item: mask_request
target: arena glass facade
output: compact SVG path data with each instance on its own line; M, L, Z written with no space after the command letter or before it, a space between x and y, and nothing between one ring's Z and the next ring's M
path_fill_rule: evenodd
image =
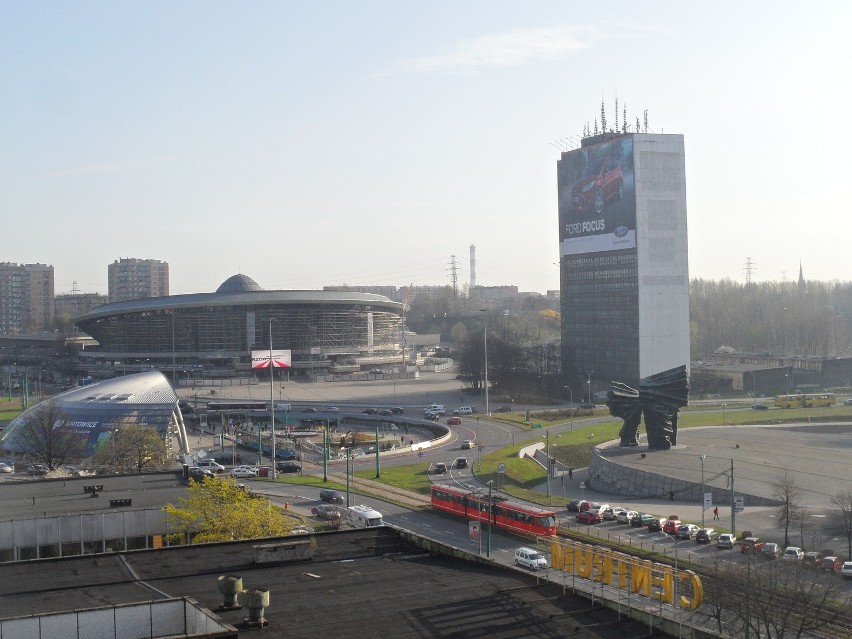
M99 342L99 348L81 352L80 357L97 374L98 367L112 367L114 375L148 366L170 371L172 365L178 375L195 371L223 375L250 372L250 350L269 350L270 318L272 322L272 349L291 349L293 373L353 372L365 367L400 361L403 305L380 295L354 292L308 291L264 291L246 276L235 276L224 283L217 292L142 299L104 305L75 320L76 326Z

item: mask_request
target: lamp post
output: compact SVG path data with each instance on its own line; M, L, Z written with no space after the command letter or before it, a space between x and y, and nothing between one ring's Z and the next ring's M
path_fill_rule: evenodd
M592 439L594 435L593 433L586 434L589 441L590 452L590 456L593 448L592 445Z
M547 496L549 501L549 505L552 505L551 480L551 462L550 443L549 430L545 432L546 442L546 461L547 483Z
M570 432L573 432L573 414L574 410L573 401L573 392L571 388L567 386L563 387L569 391L570 404L571 404L569 413L570 419Z
M493 480L489 480L487 483L489 489L488 498L488 506L487 510L488 516L488 529L487 538L486 553L486 557L490 557L492 524L491 522L492 496Z
M588 374L587 384L588 386L588 400L591 405L592 402L591 381L591 375L594 371L590 370Z
M705 526L705 499L704 468L704 462L706 455L700 455L701 465L701 507L702 513L701 517L702 521L702 528L706 527Z
M490 417L489 391L488 382L488 371L487 336L487 315L485 315L484 320L484 364L485 372L484 376L485 392L486 415ZM487 309L480 309L480 312L487 313ZM490 524L489 526L489 535L490 533ZM490 543L490 536L489 541Z
M726 425L725 424L725 415L726 403L723 402L722 405L722 426Z
M272 447L271 445L272 458L271 479L276 480L276 450L275 427L274 385L274 366L273 353L272 330L272 325L276 318L269 317L269 358L270 380L270 403L271 429Z

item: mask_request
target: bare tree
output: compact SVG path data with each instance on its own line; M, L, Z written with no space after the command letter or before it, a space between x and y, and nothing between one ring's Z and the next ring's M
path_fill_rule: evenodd
M49 400L39 404L26 414L25 423L16 431L24 447L31 456L52 470L70 461L80 459L85 448L85 438L75 431L65 412L56 401Z
M795 529L801 515L801 510L798 503L801 498L801 488L794 475L785 469L777 481L772 487L774 497L782 503L778 507L778 525L784 529L784 545L789 547L789 533L791 528Z
M845 492L839 493L832 499L833 504L838 507L833 513L833 517L832 526L847 539L847 556L852 558L852 489Z
M101 446L92 457L92 463L97 466L105 467L116 473L129 473L163 469L167 466L170 460L167 446L155 428L136 424L126 424L115 429L110 439Z

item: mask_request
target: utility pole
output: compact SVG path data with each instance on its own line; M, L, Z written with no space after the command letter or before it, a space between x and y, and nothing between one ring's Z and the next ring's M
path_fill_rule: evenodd
M732 535L736 536L736 500L734 486L734 461L735 460L731 459L731 475L730 479L731 489L731 531Z

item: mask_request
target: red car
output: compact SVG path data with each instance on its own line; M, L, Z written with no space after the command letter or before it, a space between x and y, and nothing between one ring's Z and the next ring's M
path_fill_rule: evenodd
M623 174L620 164L616 159L609 157L603 157L593 162L589 167L586 175L579 180L572 186L571 199L572 208L577 211L593 210L598 214L602 212L606 204L614 200L621 200L624 194L623 179Z
M676 534L681 524L681 521L677 519L667 519L662 527L662 532L673 535Z
M597 511L601 508L601 504L597 502L589 501L580 501L580 511L583 512L591 510L593 511Z
M579 523L592 524L599 523L603 521L603 517L599 512L593 511L584 511L576 514L576 521Z
M449 425L458 425L462 423L462 419L454 416L455 417L449 417L445 422Z

